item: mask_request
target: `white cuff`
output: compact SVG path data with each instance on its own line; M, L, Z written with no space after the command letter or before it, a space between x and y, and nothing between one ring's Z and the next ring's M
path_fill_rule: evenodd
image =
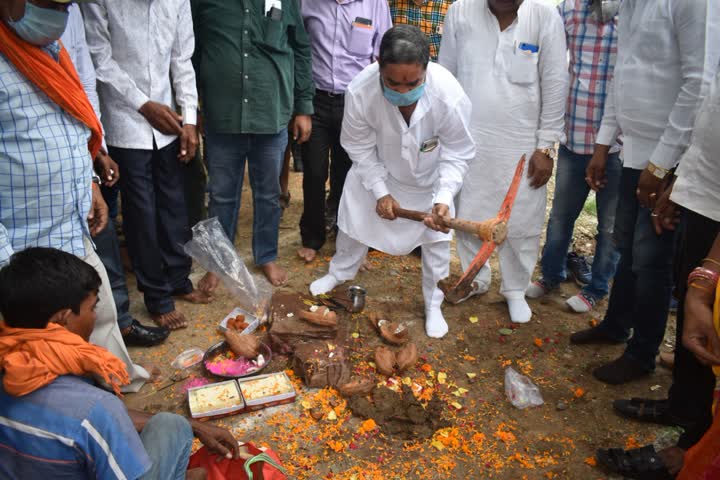
M661 142L659 142L651 156L650 161L657 166L668 170L674 167L678 163L682 153L682 148L678 147L670 146Z
M376 200L378 200L383 197L390 194L390 193L386 185L384 180L380 180L371 186L371 190Z
M191 107L182 107L183 125L197 125L197 106L193 106Z
M596 143L602 145L612 146L616 143L619 132L619 128L617 126L613 126L605 124L602 124L596 136Z
M448 190L439 190L435 195L433 200L433 204L444 204L450 207L453 201L453 193Z
M134 110L139 111L142 106L150 100L145 94L138 89L133 89L130 93L127 98L127 100L131 106Z

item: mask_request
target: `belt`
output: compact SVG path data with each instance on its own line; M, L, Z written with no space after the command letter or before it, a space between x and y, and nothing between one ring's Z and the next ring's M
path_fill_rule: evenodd
M340 97L340 98L344 97L344 92L342 93L334 93L318 89L316 89L316 94L319 95L333 98L334 97Z

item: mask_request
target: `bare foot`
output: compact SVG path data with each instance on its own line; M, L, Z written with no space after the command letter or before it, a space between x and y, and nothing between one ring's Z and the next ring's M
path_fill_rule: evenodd
M317 254L317 250L311 248L303 247L297 251L298 256L303 259L306 263L309 263L316 259Z
M287 281L287 275L286 271L279 266L276 262L270 262L268 263L260 266L260 267L267 278L273 286L279 286L284 285Z
M214 300L214 298L211 294L200 289L194 289L193 291L187 294L177 296L175 297L179 299L193 304L208 304Z
M365 272L373 270L373 268L370 262L367 258L365 258L360 268L361 273L362 272Z
M683 466L684 460L685 450L675 446L672 446L659 451L658 450L658 455L662 460L668 471L673 475L677 475Z
M176 310L162 314L151 314L151 317L156 324L169 328L171 330L176 330L188 327L187 326L187 321L184 315Z
M207 480L207 470L202 467L194 468L186 471L186 480Z
M207 272L203 277L198 283L197 288L203 292L207 295L211 295L218 286L220 282L220 278L212 272Z

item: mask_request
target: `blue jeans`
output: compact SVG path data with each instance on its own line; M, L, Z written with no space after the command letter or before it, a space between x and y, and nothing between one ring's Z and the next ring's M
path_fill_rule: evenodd
M670 295L673 288L673 261L676 237L675 232L666 231L660 235L656 235L650 216L651 211L640 206L636 194L641 171L623 167L615 226L615 240L621 255L611 292L606 316L599 326L608 336L620 340L628 338L632 329L633 333L624 354L650 369L654 368L656 355L664 335L669 308Z
M142 476L140 480L185 480L188 465L194 436L190 424L185 418L175 414L167 413L158 413L147 422L140 434L141 440L152 463L151 469Z
M583 208L590 190L585 180L587 167L593 155L575 154L563 145L559 152L554 199L547 230L547 237L542 256L541 265L543 279L551 285L558 284L566 279L566 257L572 238L575 223ZM609 156L606 168L607 185L597 193L597 208L598 228L595 255L592 267L592 281L583 289L583 293L597 300L606 296L609 290L609 282L613 278L620 255L616 249L612 238L616 213L622 168L618 153Z
M113 217L110 216L107 227L93 238L96 247L96 251L107 272L109 279L113 297L116 305L118 326L122 330L131 326L133 322L133 318L129 311L130 302L126 280L119 247L119 242Z
M246 159L247 161L253 201L253 229L252 246L255 264L262 265L277 260L279 226L281 217L279 177L282 169L283 158L288 139L287 129L284 129L276 134L220 134L207 132L206 140L209 174L208 189L210 194L209 217L216 216L230 240L234 242L239 214Z

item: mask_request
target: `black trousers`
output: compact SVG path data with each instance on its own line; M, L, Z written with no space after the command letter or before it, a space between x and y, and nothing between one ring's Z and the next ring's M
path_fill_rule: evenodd
M673 383L670 389L669 396L672 414L683 422L685 429L678 442L679 447L686 449L697 443L712 424L711 409L715 384L715 377L711 368L699 362L695 356L682 345L682 332L685 318L684 307L687 290L686 282L689 274L707 255L720 229L719 223L691 211L685 211L678 252L676 256L676 281L678 297L677 329L673 375Z
M186 169L177 159L179 143L175 141L162 149L142 150L109 147L109 153L120 167L120 185L122 200L123 227L139 290L144 294L145 305L150 313L159 314L170 312L175 308L172 296L190 293L193 287L188 277L191 269L191 260L182 247L190 238L184 188L184 177Z
M328 179L328 169L331 156L332 160L331 175L331 196L328 200L333 208L337 208L346 176L352 164L347 154L340 144L340 137L344 106L344 95L331 95L318 90L313 101L315 113L312 118L313 126L310 138L302 147L304 208L300 223L302 243L304 247L318 250L324 245L326 238L325 220L326 192L325 186Z

